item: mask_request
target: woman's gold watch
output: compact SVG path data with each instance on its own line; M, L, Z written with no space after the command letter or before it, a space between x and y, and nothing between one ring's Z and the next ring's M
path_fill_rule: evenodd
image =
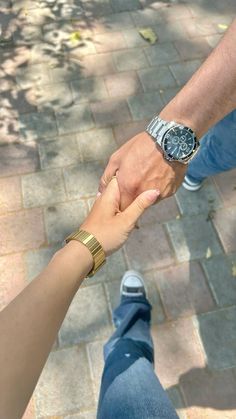
M88 248L92 255L94 261L94 265L91 271L89 272L88 277L92 277L102 266L106 261L105 253L101 245L95 237L91 234L83 230L77 230L77 231L71 234L65 239L66 243L67 243L72 240L76 240L83 244Z

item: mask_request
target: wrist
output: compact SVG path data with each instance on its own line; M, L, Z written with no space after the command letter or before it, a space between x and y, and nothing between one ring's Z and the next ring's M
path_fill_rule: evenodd
M81 243L75 240L72 240L56 253L50 263L52 264L56 264L58 271L63 273L63 278L74 280L80 284L85 277L86 277L93 267L94 263L92 255L87 247Z

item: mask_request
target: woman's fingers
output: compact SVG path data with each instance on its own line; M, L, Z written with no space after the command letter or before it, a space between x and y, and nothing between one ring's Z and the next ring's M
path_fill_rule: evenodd
M105 213L110 216L115 215L118 211L119 213L120 205L120 193L118 184L117 180L115 176L113 176L107 186L103 193L100 196L101 200L100 202L104 209L103 208L104 213Z
M125 219L126 217L130 224L136 225L135 224L138 219L147 208L153 204L154 204L160 194L160 192L158 189L148 190L141 193L129 206L122 214Z

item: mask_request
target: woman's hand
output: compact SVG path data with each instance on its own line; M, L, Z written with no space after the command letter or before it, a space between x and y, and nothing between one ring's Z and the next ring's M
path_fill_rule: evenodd
M127 239L129 234L134 227L138 219L144 211L145 209L154 204L159 194L159 190L148 190L141 193L122 213L120 210L120 193L117 180L114 176L104 191L97 198L90 213L80 228L94 235L101 244L106 254L109 255L122 246Z

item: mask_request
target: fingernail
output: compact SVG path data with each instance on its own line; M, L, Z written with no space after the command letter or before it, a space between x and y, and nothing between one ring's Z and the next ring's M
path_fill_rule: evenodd
M101 196L101 192L98 192L96 196L97 197Z
M147 198L152 202L154 202L160 194L160 191L157 189L153 189L155 190L149 190L147 193Z

